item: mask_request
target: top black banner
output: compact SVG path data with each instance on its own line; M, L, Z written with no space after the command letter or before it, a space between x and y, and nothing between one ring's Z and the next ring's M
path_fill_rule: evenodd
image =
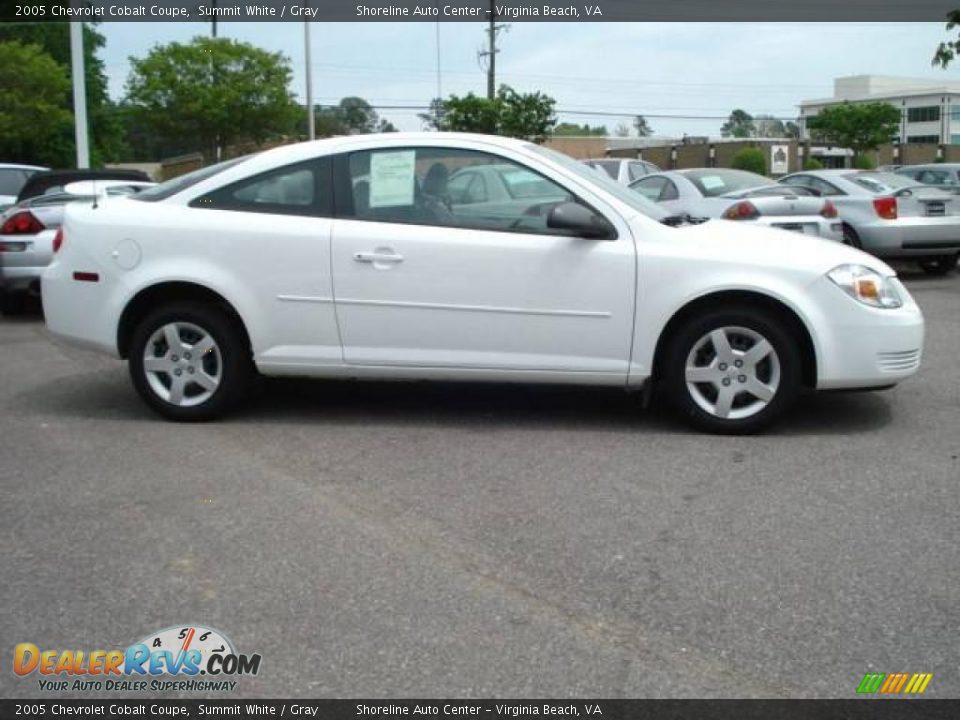
M378 21L399 22L443 22L488 21L492 18L506 22L676 22L945 22L948 11L960 8L960 0L496 0L309 0L302 2L287 0L254 0L248 3L229 0L36 0L0 0L0 21L49 22L75 21L208 22L214 19L227 22L290 22L307 21L330 22Z

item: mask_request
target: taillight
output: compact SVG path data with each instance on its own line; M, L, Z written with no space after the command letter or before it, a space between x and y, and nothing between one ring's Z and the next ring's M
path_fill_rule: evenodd
M30 212L26 210L22 210L15 213L8 218L0 228L0 234L9 235L34 235L44 230L45 226Z
M838 217L838 212L836 207L831 201L827 200L824 204L820 212L820 215L825 218L832 219Z
M722 218L730 220L747 220L754 219L760 216L759 210L750 201L741 201L730 207L724 212Z
M64 234L62 225L57 231L52 242L52 248L54 255L61 249L64 239Z
M896 220L898 216L896 197L881 197L873 199L873 205L878 216L884 219L892 220Z

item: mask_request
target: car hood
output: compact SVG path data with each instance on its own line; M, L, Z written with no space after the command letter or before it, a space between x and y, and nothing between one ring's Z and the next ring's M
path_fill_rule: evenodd
M687 251L704 259L716 258L718 262L741 262L746 265L789 268L795 270L806 270L816 274L823 274L842 264L857 264L866 266L886 276L892 276L896 274L888 265L873 256L835 241L755 224L745 221L711 220L705 223L675 228L670 234L670 241L678 243Z

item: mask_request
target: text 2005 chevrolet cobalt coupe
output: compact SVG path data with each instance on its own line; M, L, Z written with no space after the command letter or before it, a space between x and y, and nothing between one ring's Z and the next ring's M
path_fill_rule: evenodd
M41 288L48 327L62 338L127 359L135 388L154 411L177 421L217 417L242 397L251 374L592 384L638 388L650 384L691 423L709 432L755 432L783 413L802 389L886 388L917 372L925 328L920 310L889 267L874 257L834 242L720 220L688 226L638 194L567 157L523 141L482 136L432 133L336 138L284 147L199 170L124 200L70 209Z

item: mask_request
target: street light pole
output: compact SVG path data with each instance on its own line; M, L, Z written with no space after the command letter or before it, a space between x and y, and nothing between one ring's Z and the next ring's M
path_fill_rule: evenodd
M316 136L315 127L315 120L313 103L312 82L311 50L310 31L310 25L309 21L304 21L305 68L306 82L306 99L308 119L308 134L309 140L314 140Z
M83 22L69 22L70 35L71 65L75 127L76 162L78 169L89 168L90 164L89 154L84 52L83 45Z

